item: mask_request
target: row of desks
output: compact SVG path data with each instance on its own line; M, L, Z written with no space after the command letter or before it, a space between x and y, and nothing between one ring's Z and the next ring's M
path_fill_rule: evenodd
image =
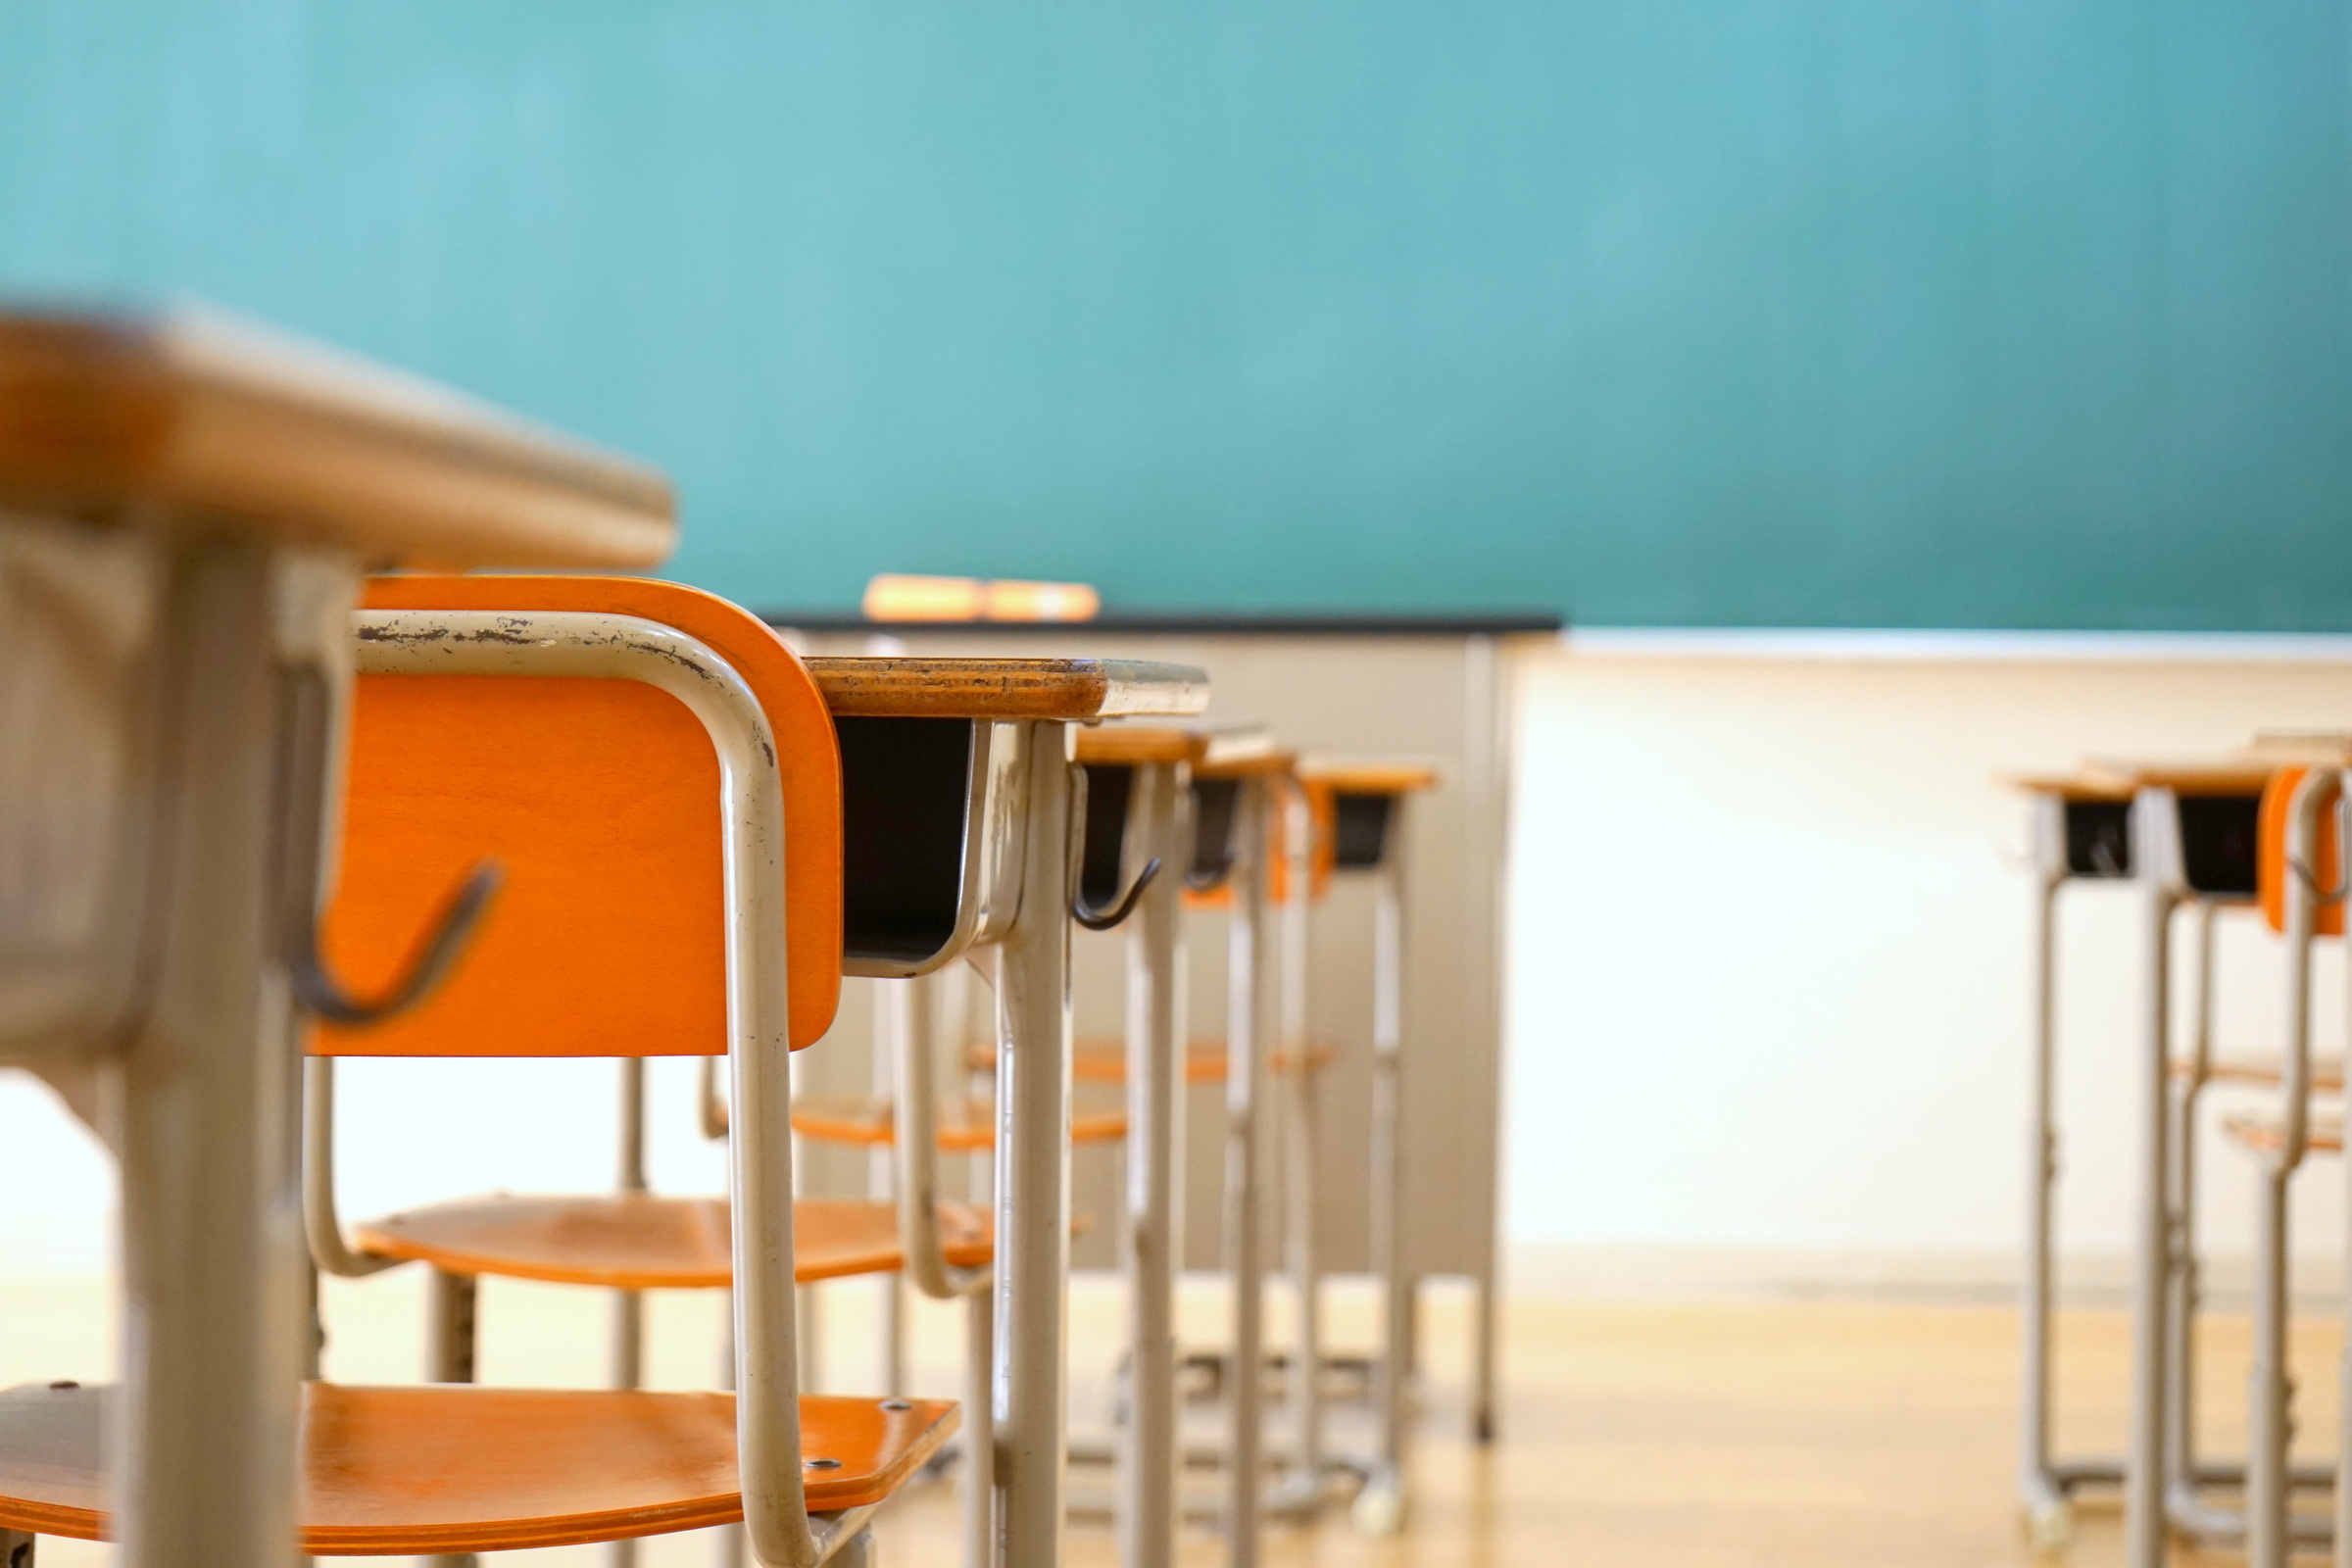
M316 991L310 925L334 864L341 711L355 665L349 621L364 572L398 566L614 568L658 562L674 542L673 498L660 475L438 389L220 318L0 317L0 1060L39 1072L98 1126L122 1162L125 1386L113 1440L124 1562L280 1561L289 1548L301 1273L287 1217L297 1009ZM1200 712L1206 690L1194 661L1166 659L1200 632L1106 626L1053 651L910 646L884 660L804 639L808 669L837 726L845 788L842 971L883 977L916 973L975 941L1011 942L998 973L1032 1039L1068 1031L1068 939L1019 938L1020 888L1061 882L1067 850L1041 852L1039 828L1067 808L1066 725L1125 714ZM1296 647L1258 640L1242 684L1282 699L1256 706L1302 740L1435 760L1462 786L1414 847L1436 868L1408 1036L1447 1042L1408 1062L1420 1272L1465 1271L1483 1284L1480 1424L1492 1431L1494 1169L1436 1152L1492 1146L1499 1074L1496 936L1510 640L1535 624L1389 625L1382 648L1348 644L1349 678L1317 691ZM1000 1161L1001 1284L1021 1306L1000 1338L1000 1550L1021 1563L1052 1561L1062 1516L1058 1487L1001 1484L1062 1463L1057 1293L1067 1264L1066 1051L1061 1071L1011 1074L1006 1124L1032 1127ZM1365 662L1436 647L1434 703L1363 683ZM400 641L397 603L365 623L362 668L449 654ZM1399 716L1445 713L1442 737L1397 732ZM1326 648L1364 629L1288 627Z

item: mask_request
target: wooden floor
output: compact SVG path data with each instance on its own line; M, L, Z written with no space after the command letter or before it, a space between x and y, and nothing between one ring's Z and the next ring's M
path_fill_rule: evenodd
M1402 1540L1359 1540L1339 1508L1318 1528L1275 1527L1267 1561L1319 1568L1480 1568L1484 1565L1731 1568L1780 1564L1854 1568L1981 1568L2029 1563L2013 1515L2016 1335L2012 1313L1994 1306L1730 1301L1514 1300L1507 1311L1504 1441L1483 1452L1463 1441L1461 1299L1440 1293L1429 1311L1426 1432L1418 1456L1419 1508ZM484 1380L564 1386L594 1381L604 1307L589 1292L491 1282L483 1294ZM95 1281L52 1280L0 1283L0 1383L107 1374L110 1310ZM418 1357L421 1290L407 1270L365 1283L329 1282L330 1374L352 1381L406 1381ZM2112 1447L2121 1432L2125 1325L2120 1312L2077 1312L2063 1324L2067 1444ZM716 1298L683 1292L651 1298L650 1381L662 1386L706 1386ZM956 1562L953 1487L934 1483L906 1496L884 1525L884 1560L895 1568ZM2217 1453L2237 1436L2246 1341L2242 1319L2215 1318L2205 1332L2204 1438ZM828 1363L840 1392L867 1387L870 1295L845 1283L827 1305ZM1073 1351L1082 1366L1106 1367L1119 1317L1115 1294L1088 1282L1076 1290ZM916 1317L917 1388L953 1392L956 1321L926 1303ZM2070 1562L2095 1568L2121 1558L2112 1502L2085 1504ZM2308 1391L2331 1389L2336 1344L2331 1324L2315 1321L2298 1337L2299 1383ZM1080 1522L1070 1530L1071 1561L1082 1568L1116 1560L1107 1525ZM646 1568L709 1564L704 1541L685 1537L646 1543ZM2332 1401L2314 1396L2302 1412L2310 1454L2332 1451ZM1358 1341L1369 1319L1358 1297L1334 1301L1334 1339ZM44 1542L47 1568L104 1562L105 1548ZM583 1565L600 1559L594 1547L512 1554L501 1562ZM1220 1304L1205 1294L1186 1301L1188 1332L1213 1338ZM1221 1562L1217 1538L1201 1529L1187 1538L1187 1564ZM1078 1390L1082 1413L1104 1407L1104 1383L1093 1375ZM2177 1563L2220 1563L2234 1556L2181 1552Z

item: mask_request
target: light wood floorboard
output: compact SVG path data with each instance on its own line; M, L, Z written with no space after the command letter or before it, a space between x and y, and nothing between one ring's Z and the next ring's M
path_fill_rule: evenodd
M1417 1462L1418 1506L1405 1537L1384 1543L1356 1538L1336 1506L1318 1528L1274 1527L1267 1561L1301 1568L1549 1568L1562 1564L1740 1568L1787 1564L1900 1568L2000 1568L2031 1563L2014 1522L2017 1325L2006 1307L1821 1301L1514 1299L1506 1309L1504 1439L1482 1452L1463 1437L1463 1298L1441 1290L1429 1304L1425 1426ZM484 1381L587 1386L598 1376L604 1305L592 1293L492 1282L484 1297ZM100 1281L0 1280L0 1384L60 1377L102 1378L110 1371L111 1302ZM329 1374L351 1381L407 1381L416 1372L422 1290L406 1270L366 1283L328 1283ZM2120 1311L2067 1313L2061 1348L2065 1446L2112 1448L2123 1431L2126 1324ZM649 1380L660 1387L709 1386L717 1298L705 1293L655 1295ZM2215 1316L2204 1332L2202 1440L2218 1454L2240 1438L2246 1333L2242 1317ZM1121 1314L1115 1291L1090 1280L1075 1290L1073 1343L1081 1425L1099 1426ZM956 1563L954 1488L936 1483L912 1490L884 1525L884 1560L892 1566ZM2305 1456L2333 1451L2335 1325L2317 1318L2296 1326ZM870 1290L855 1281L833 1289L825 1311L831 1383L845 1393L870 1388ZM951 1311L924 1303L914 1317L917 1392L953 1393L957 1326ZM2097 1568L2121 1559L2114 1504L2094 1497L2084 1505L2071 1563ZM1069 1532L1072 1568L1107 1568L1116 1558L1107 1524L1080 1521ZM1333 1303L1331 1338L1360 1345L1371 1320L1364 1297L1342 1289ZM647 1543L645 1568L709 1564L701 1538ZM1222 1304L1206 1291L1187 1293L1187 1333L1200 1343L1215 1338ZM105 1548L44 1542L43 1564L71 1568L107 1561ZM1187 1535L1185 1562L1204 1568L1224 1559L1218 1538L1199 1528ZM501 1557L518 1567L596 1562L592 1548ZM2180 1552L2184 1566L2236 1561L2235 1554ZM1340 1412L1343 1445L1361 1427L1356 1412Z

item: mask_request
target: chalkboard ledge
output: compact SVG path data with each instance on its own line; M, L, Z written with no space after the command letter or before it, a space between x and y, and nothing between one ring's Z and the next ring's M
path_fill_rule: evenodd
M1107 612L1086 621L1036 622L974 620L934 621L877 620L836 611L762 610L759 612L768 624L813 633L1023 635L1100 632L1111 634L1283 637L1450 638L1519 634L1556 634L1565 628L1564 618L1556 612L1528 611L1446 613L1200 612Z

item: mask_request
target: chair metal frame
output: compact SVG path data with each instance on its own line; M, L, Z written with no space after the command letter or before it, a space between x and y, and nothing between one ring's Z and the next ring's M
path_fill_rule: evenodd
M674 696L700 720L719 760L725 901L731 1139L733 1375L746 1539L762 1568L814 1568L842 1551L853 1561L868 1551L872 1505L827 1516L808 1513L802 1478L792 1241L793 1192L789 1130L789 1019L784 908L784 813L775 738L757 697L725 661L698 639L644 617L575 612L373 611L353 615L361 673L569 676L640 681ZM315 1258L324 1271L369 1273L387 1264L348 1245L333 1199L331 1060L320 1056L306 1064L304 1216Z

